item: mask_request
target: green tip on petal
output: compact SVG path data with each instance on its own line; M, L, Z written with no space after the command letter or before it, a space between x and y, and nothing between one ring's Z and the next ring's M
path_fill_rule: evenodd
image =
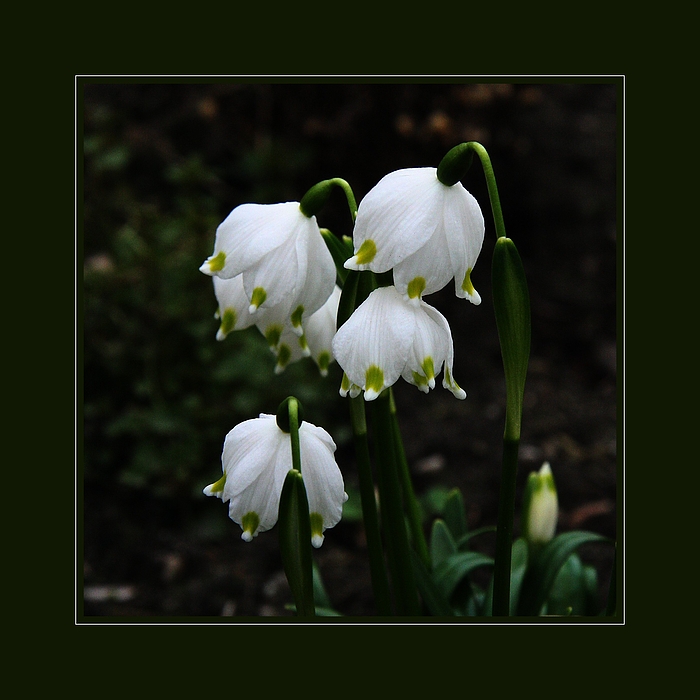
M422 391L425 393L429 393L429 388L427 379L421 374L417 372L413 371L412 374L415 385Z
M278 346L277 353L277 364L274 370L275 373L278 374L282 373L291 359L291 350L288 345L283 343Z
M230 308L225 309L221 317L221 324L216 336L218 340L223 340L229 333L235 329L237 319L237 315L235 309L228 307Z
M365 400L370 401L378 397L381 392L384 388L384 377L382 369L376 365L372 365L366 370L365 377Z
M244 515L241 522L241 526L243 530L241 537L245 542L250 542L256 534L260 520L258 515L255 511L251 511Z
M331 362L331 354L327 351L322 351L318 356L316 360L320 372L323 377L327 376L329 367Z
M256 287L253 291L251 298L251 304L249 308L249 312L253 313L263 304L267 297L266 290L262 287Z
M420 298L426 286L426 281L424 277L417 276L408 283L407 290L408 298L413 299Z
M299 304L296 309L292 312L290 319L292 322L292 327L296 333L301 333L301 318L304 314L304 308L302 304Z
M223 269L225 265L226 255L224 251L220 251L217 255L208 258L199 269L202 272L206 274L213 274Z
M283 329L280 325L275 324L268 326L264 334L270 348L275 350L279 344Z
M345 268L352 269L361 268L368 265L376 256L377 250L375 242L371 239L366 239L361 245L356 254L345 263Z
M319 548L322 544L324 539L323 532L323 519L322 515L316 512L310 513L311 543L315 548Z
M218 481L214 483L209 485L203 489L203 493L208 496L212 496L221 498L224 488L226 481L226 474L224 474Z
M445 366L443 382L443 387L451 391L456 398L461 400L465 399L467 395L465 391L461 388L453 378L448 368Z
M469 299L473 304L478 305L481 303L481 298L476 290L473 285L470 276L473 268L469 268L466 272L464 279L461 285L461 290L466 294Z

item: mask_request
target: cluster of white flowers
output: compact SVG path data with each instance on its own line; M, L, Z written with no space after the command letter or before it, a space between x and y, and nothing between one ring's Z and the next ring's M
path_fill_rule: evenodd
M481 300L470 279L483 243L484 219L476 199L458 182L448 187L438 180L436 168L408 168L388 174L361 200L353 232L354 255L344 263L349 270L393 271L394 287L376 289L336 333L336 319L341 290L337 286L335 265L322 236L315 216L306 216L297 201L270 205L245 204L235 208L217 229L214 251L199 270L213 277L220 322L217 338L222 341L229 332L256 325L276 355L278 373L290 362L311 355L324 375L332 361L337 360L345 372L340 393L355 396L363 389L365 400L372 400L401 377L426 392L435 386L435 377L443 369L443 385L460 398L467 396L452 377L453 343L449 325L443 316L421 298L438 291L454 279L456 295L478 305Z
M276 372L304 356L312 356L324 375L334 359L344 371L340 393L372 400L401 377L426 392L435 387L435 376L443 371L443 386L460 399L467 396L453 378L453 341L447 319L421 297L438 291L454 280L456 295L478 305L481 300L470 278L484 240L484 220L477 202L459 182L447 186L438 179L435 167L398 170L384 177L359 203L353 234L354 253L344 264L349 270L393 271L394 286L376 288L341 327L335 330L341 291L336 284L336 268L314 215L306 215L297 201L270 205L244 204L234 209L217 229L213 253L199 269L213 279L220 323L216 338L222 340L232 331L257 326L277 356ZM226 438L222 458L224 477L203 491L229 502L229 516L242 527L245 541L275 525L284 478L291 467L290 437L277 426L273 416L262 415L235 427ZM325 529L338 523L346 497L342 478L333 457L335 445L325 430L303 422L299 431L305 484L309 498L313 544L320 547Z
M235 208L217 228L213 254L199 267L202 272L213 277L220 326L216 338L221 341L231 332L255 325L265 337L277 358L275 370L279 374L289 363L311 355L324 376L332 359L330 343L334 334L340 290L335 284L336 270L332 257L322 237L315 216L308 217L302 213L298 201L276 204L244 204Z

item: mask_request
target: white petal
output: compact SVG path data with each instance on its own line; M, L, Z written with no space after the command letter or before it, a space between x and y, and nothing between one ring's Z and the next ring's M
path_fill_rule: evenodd
M336 447L330 435L324 429L302 421L299 432L300 440L301 468L309 504L309 511L312 516L312 529L314 522L314 513L322 517L322 530L313 534L315 538L314 545L321 546L323 531L336 525L342 517L342 506L347 498L342 475L334 457Z
M441 327L443 336L448 340L445 346L446 353L444 361L443 372L443 387L451 391L456 398L461 399L466 398L466 393L457 383L454 379L453 372L454 350L453 345L453 341L449 324L444 316L436 309L425 302L421 302L421 306L426 315L430 316L435 324ZM436 369L436 375L438 370Z
M366 267L376 272L383 272L392 268L419 248L431 237L440 220L440 211L442 202L441 191L445 186L437 180L435 168L411 168L392 172L381 179L360 202L353 233L354 250L356 255L366 240L375 241L376 254ZM358 269L355 256L345 266Z
M292 237L242 273L243 282L246 294L252 302L256 301L256 290L260 289L264 291L262 302L258 301L257 305L261 308L269 309L273 307L280 306L286 318L290 315L297 298L303 280L306 276L306 258L304 254L300 260L296 237ZM256 306L251 306L251 310L254 314Z
M438 311L423 301L419 306L415 307L416 325L412 344L405 368L402 373L403 378L426 392L435 386L434 376L439 374L444 362L451 351L452 341L449 327L446 320Z
M448 284L452 279L454 275L444 230L444 227L440 224L425 245L394 267L394 284L399 292L406 295L412 282L422 280L423 289L421 295L428 295L438 291Z
M262 414L260 418L248 420L238 425L226 436L222 457L222 461L227 477L222 498L224 502L229 501L229 516L241 526L244 515L250 512L255 512L259 519L259 525L253 535L271 528L276 522L281 489L280 478L277 471L279 459L288 453L287 470L291 462L291 443L288 435L279 429L274 416Z
M336 331L336 325L337 313L342 289L336 285L333 292L324 305L309 317L304 324L304 332L311 355L323 374L327 371L327 366L333 360L332 341Z
M254 321L249 312L249 300L245 292L241 275L228 279L224 279L217 276L213 277L214 292L218 303L218 309L221 325L216 336L218 340L223 340L230 331L244 329L253 325Z
M216 233L214 254L223 251L226 255L225 267L215 274L224 278L236 276L258 262L285 242L292 234L301 217L306 218L300 211L298 201L272 204L256 204L248 203L236 207L219 226Z
M365 389L365 399L371 400L379 395L384 388L392 385L399 377L405 365L412 342L415 324L415 315L409 303L404 300L394 287L382 287L373 291L338 330L332 343L333 353L351 383ZM373 374L374 381L367 382L368 372L374 372L373 368L379 368L382 381L377 381L378 373Z
M304 307L303 317L308 318L317 311L326 303L336 287L336 268L331 254L319 230L315 217L311 217L305 233L304 242L306 250L307 266L302 288L298 295L297 304Z
M485 228L483 215L477 201L460 183L456 183L453 187L449 188L445 199L444 218L444 227L455 284L456 295L461 298L469 298L472 303L478 304L481 300L476 290L470 292L463 288L466 272L474 269L483 244Z

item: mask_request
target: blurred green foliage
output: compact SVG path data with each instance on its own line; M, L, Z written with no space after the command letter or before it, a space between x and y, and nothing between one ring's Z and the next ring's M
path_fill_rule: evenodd
M215 299L211 280L197 270L213 248L216 227L228 212L216 196L219 173L196 152L172 155L164 147L160 155L137 138L127 116L97 101L86 104L83 149L82 261L83 269L79 329L82 335L83 401L83 464L85 483L107 488L117 485L144 490L163 498L200 499L202 487L218 478L223 437L238 423L262 412L273 413L284 398L292 393L305 405L307 420L327 428L340 444L350 436L334 428L333 411L344 412L336 396L341 374L336 364L324 380L310 358L291 365L282 375L273 375L275 360L257 328L231 333L223 342L216 341ZM241 166L263 180L271 169L283 172L291 162L305 164L307 153L289 154L289 148L268 146L248 153ZM285 167L276 168L274 158L281 158Z

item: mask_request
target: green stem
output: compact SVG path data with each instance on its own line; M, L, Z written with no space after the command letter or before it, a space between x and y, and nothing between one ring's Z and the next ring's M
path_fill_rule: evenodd
M516 481L519 441L504 438L503 445L502 475L501 479L496 539L496 546L493 582L494 580L492 612L493 616L506 617L510 615L510 592L513 525L515 503Z
M393 432L389 391L385 390L374 402L374 428L378 462L380 496L382 512L382 523L386 533L389 564L398 615L416 616L421 614L421 605L417 590L401 494L401 485L394 447Z
M369 557L370 572L374 595L378 613L383 616L389 616L393 614L389 584L385 566L370 458L364 400L362 396L350 398L350 412L358 470L363 519Z
M466 145L477 154L480 160L486 181L493 215L497 238L506 237L504 220L499 197L495 176L490 158L485 148L477 142L468 142Z
M406 456L398 419L393 391L389 388L390 409L395 450L396 457L398 461L399 472L404 500L414 545L418 554L429 572L431 568L431 561L429 551L422 524L422 516L419 504L415 494Z
M348 182L341 178L333 178L329 181L342 189L346 197L348 205L350 209L352 220L354 222L356 218L358 209L353 191Z
M301 473L301 460L300 451L299 428L299 406L296 397L289 397L288 402L289 422L291 443L292 455L292 464L293 468Z

